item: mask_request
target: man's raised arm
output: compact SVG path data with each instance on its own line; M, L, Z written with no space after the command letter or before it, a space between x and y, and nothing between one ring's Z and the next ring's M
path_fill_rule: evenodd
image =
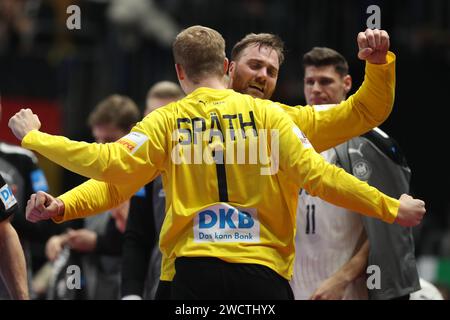
M384 122L392 111L395 93L395 55L388 51L390 46L388 33L383 30L369 30L359 33L357 41L359 48L358 58L366 61L365 76L363 83L357 92L346 100L332 108L321 109L311 106L301 107L292 107L281 105L284 110L288 113L298 127L305 133L317 152L321 152L344 142L352 138L363 134Z

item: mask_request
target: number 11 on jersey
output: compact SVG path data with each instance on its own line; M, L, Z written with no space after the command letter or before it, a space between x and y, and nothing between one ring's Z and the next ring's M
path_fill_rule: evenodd
M306 234L315 234L315 205L313 204L309 205L309 203L306 207L306 231L305 229Z

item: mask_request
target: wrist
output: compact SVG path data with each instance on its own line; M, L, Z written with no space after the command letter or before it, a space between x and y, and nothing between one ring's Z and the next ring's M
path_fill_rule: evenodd
M350 263L341 273L341 278L348 284L354 281L360 277L364 272L364 269L367 263L367 257L361 257L357 256L359 257L353 257L352 261Z
M387 64L388 60L387 62L386 56L385 58L377 59L370 61L368 61L369 63L377 65L382 65Z
M335 274L334 279L335 277L336 282L341 284L342 285L346 286L354 280L351 274L342 272L338 272L340 273Z
M34 129L30 130L23 134L22 137L18 137L21 142L21 146L27 148L27 138L31 136L30 133L34 131L38 131L37 129Z
M375 58L373 59L368 59L367 62L371 64L378 65L383 65L388 63L388 54L387 52L384 56Z
M63 201L58 198L56 198L56 203L58 208L57 212L56 217L62 218L64 215L65 209L65 205Z
M339 282L344 284L347 285L351 283L357 279L361 274L358 266L360 265L360 261L362 261L357 257L353 257L351 261L345 266L335 274L335 276L338 280Z

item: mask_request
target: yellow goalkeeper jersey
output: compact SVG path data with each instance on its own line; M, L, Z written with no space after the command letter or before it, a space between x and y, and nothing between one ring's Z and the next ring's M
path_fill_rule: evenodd
M181 100L154 111L134 127L130 133L115 143L105 144L92 144L71 141L63 137L53 136L33 130L23 140L21 145L38 152L72 171L107 183L91 180L62 196L66 209L63 221L86 216L115 206L127 199L144 185L161 173L166 194L166 215L161 232L160 245L164 258L170 260L183 256L193 257L202 256L217 257L232 263L254 263L267 266L287 279L291 278L295 251L294 240L298 192L300 188L331 203L392 223L396 216L399 204L398 200L386 196L340 169L327 163L314 150L305 136L281 107L270 101L257 99L228 90L199 88ZM341 105L353 109L370 106L374 99L392 107L393 95L393 76L388 84L392 90L381 91L388 74L393 74L391 66L374 67L374 72L367 74L365 83L358 92ZM367 117L367 113L360 112L358 117ZM318 128L310 125L310 133ZM322 136L335 132L320 132ZM366 122L355 131L366 127ZM343 131L356 129L343 127Z

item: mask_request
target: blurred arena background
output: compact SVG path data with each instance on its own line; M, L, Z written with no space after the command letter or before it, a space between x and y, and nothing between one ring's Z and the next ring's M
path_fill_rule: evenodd
M396 101L392 116L381 126L402 146L413 172L412 186L414 195L426 201L428 212L423 224L416 232L416 248L421 276L435 283L445 292L450 289L450 202L448 182L450 178L446 153L449 144L448 119L444 114L450 105L448 94L450 86L450 0L400 0L396 1L316 0L312 1L278 0L51 0L0 0L0 91L3 110L0 139L16 143L6 126L10 116L23 107L30 107L41 117L44 131L63 134L73 139L92 141L86 117L100 99L112 93L125 94L134 99L143 111L147 89L156 82L163 79L176 81L170 43L181 28L196 24L212 27L222 33L227 43L229 57L232 45L246 34L252 32L269 32L278 34L285 42L287 50L286 60L281 69L274 100L292 104L304 104L301 68L301 55L315 46L328 46L340 52L349 60L355 90L362 81L364 64L357 59L356 35L366 28L367 6L374 4L381 8L381 27L389 32L391 37L391 48L398 56ZM59 194L80 183L82 178L40 159L49 181L51 193ZM66 27L67 7L74 4L81 8L81 30L70 30Z

